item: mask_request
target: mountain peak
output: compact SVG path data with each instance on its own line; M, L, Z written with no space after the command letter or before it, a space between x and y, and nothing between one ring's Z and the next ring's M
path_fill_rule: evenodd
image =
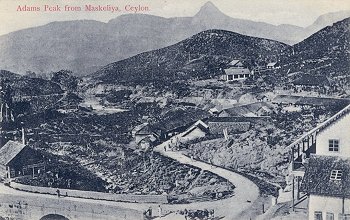
M199 11L196 15L197 16L207 16L219 14L224 14L210 1L207 2L201 7Z

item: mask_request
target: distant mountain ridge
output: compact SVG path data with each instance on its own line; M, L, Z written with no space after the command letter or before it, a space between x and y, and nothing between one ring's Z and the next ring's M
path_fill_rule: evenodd
M53 22L43 26L21 30L0 37L0 68L23 74L28 70L40 73L47 73L64 69L68 69L80 75L87 75L110 63L136 55L143 52L169 46L200 32L212 29L221 29L235 32L245 35L276 40L290 44L300 41L320 29L345 16L350 16L350 12L342 12L340 16L335 13L322 16L318 19L316 24L303 28L292 25L273 25L262 22L257 22L241 19L232 18L223 14L213 3L209 2L202 6L198 13L192 17L184 17L166 18L143 14L124 14L106 23L90 20L69 21L61 22Z

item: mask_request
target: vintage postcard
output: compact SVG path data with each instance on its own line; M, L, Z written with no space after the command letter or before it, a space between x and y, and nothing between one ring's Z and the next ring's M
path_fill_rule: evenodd
M350 0L344 0L67 0L0 0L0 220L254 220L350 220Z

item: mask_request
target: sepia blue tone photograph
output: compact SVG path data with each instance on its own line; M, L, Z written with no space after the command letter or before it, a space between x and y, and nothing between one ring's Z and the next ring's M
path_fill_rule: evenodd
M350 0L344 0L68 0L0 0L0 220L346 220L350 220Z

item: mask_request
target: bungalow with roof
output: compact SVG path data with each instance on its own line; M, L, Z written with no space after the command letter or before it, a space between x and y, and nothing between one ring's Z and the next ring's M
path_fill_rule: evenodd
M26 145L20 142L8 141L0 150L0 174L2 178L9 179L17 177L29 175L33 177L37 175L41 172L45 170L45 164L42 155L33 149Z
M132 131L132 137L134 137L135 141L135 142L142 150L146 150L150 147L155 145L157 140L157 139L151 127L148 123L143 123L143 124L136 126Z
M349 133L350 129L350 105L349 105L315 128L305 134L290 145L291 150L291 170L293 185L295 185L294 179L297 178L297 200L299 197L299 191L309 194L309 219L350 219L350 137ZM293 205L295 195L294 191L292 191ZM300 187L300 177L303 179Z
M230 82L228 81L232 81L243 80L248 78L252 76L253 75L252 72L248 71L250 70L246 68L241 68L231 67L227 69L224 69L225 75L222 76L223 80Z
M266 69L280 69L281 67L279 63L280 62L270 62L272 63L268 63L266 67L268 68Z
M295 90L299 92L304 91L318 91L322 93L324 93L329 89L331 84L327 77L323 75L319 75L305 74L292 82L292 83L295 88Z

